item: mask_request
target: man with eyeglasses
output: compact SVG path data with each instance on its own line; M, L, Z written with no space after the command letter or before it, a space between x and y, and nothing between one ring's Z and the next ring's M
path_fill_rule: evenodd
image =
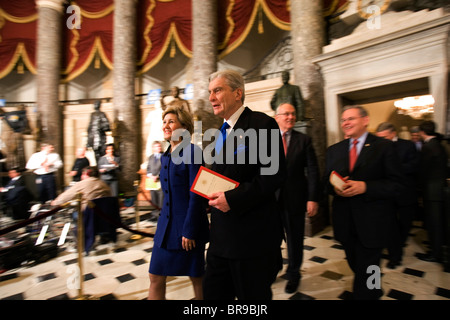
M285 293L293 293L297 291L301 277L300 270L303 260L305 217L305 212L310 218L318 212L320 192L319 187L319 169L315 152L312 143L312 139L307 135L297 131L293 130L296 120L296 111L293 105L286 103L282 103L277 109L275 118L280 128L285 149L287 172L287 177L280 191L280 195L278 200L284 231L285 231L288 257L288 266L286 272L287 284L286 282Z
M345 106L340 119L342 132L348 138L329 147L326 153L326 166L324 178L328 180L332 172L336 171L346 182L342 188L334 187L331 183L327 183L326 192L333 196L332 209L332 216L334 236L343 245L348 263L354 273L353 294L353 299L362 300L378 300L382 295L379 267L383 248L387 246L389 222L394 214L394 205L395 197L403 188L403 176L400 169L400 164L392 141L378 137L368 132L369 116L363 106ZM378 282L373 276L378 276ZM374 274L378 269L378 275Z

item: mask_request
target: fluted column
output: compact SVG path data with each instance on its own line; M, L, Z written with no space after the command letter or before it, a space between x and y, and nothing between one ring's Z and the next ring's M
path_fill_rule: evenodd
M121 174L120 187L122 191L128 192L133 190L133 182L138 178L136 173L139 169L139 161L141 157L138 153L139 144L138 133L138 110L135 99L136 38L136 0L115 0L113 32L113 78L114 132L116 149L120 149L121 165Z
M47 142L53 144L57 152L62 152L62 109L61 111L58 104L59 98L59 89L61 65L61 43L63 4L64 0L36 0L38 11L37 48L37 103L42 127L41 138L42 142Z
M314 118L309 123L307 132L312 138L314 147L318 160L321 173L323 172L325 160L326 144L326 133L324 107L324 101L322 77L318 68L313 64L312 59L316 56L322 53L322 49L325 43L325 29L323 15L323 8L322 1L300 0L291 1L291 23L292 45L294 61L294 75L296 84L300 86L303 97L306 103L305 117ZM309 236L320 230L323 226L323 217L322 210L319 214L312 218L306 218L306 227L305 234Z
M326 144L323 88L321 75L319 70L312 62L312 58L322 53L322 49L325 43L325 28L322 10L322 1L297 0L291 2L291 8L292 44L294 60L294 75L296 84L300 86L303 96L306 101L306 105L305 116L314 119L310 123L309 133L312 137L321 168L324 161L324 155L326 148Z
M203 131L212 127L216 127L218 121L212 112L212 109L209 102L208 83L208 79L209 75L217 70L217 41L218 36L217 11L217 0L192 0L192 20L193 55L192 59L194 71L194 113L198 119L202 121L202 127Z

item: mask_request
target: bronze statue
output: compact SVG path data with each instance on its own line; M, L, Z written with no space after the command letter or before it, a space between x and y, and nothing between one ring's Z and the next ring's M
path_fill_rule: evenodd
M171 88L171 95L172 95L174 99L166 105L164 101L165 96L167 95L162 96L160 101L162 110L166 110L167 106L171 106L178 107L184 109L190 113L191 113L191 110L188 101L181 98L179 96L180 89L176 86L175 86Z
M94 104L95 111L91 114L90 122L88 128L88 134L87 147L91 147L95 154L97 160L104 155L106 147L106 132L111 130L109 122L104 112L100 111L101 101L97 100Z
M299 86L289 84L290 75L288 71L282 71L282 77L283 85L275 91L275 92L270 103L273 110L275 111L281 103L288 103L294 106L296 110L297 114L297 118L300 122L304 120L304 108L305 104L300 90Z
M8 112L1 110L0 119L4 119L9 126L10 130L7 127L2 135L6 137L5 141L6 145L6 157L7 165L9 168L13 167L24 168L26 163L25 156L24 139L23 135L32 133L28 122L26 109L24 105L20 105L15 110Z

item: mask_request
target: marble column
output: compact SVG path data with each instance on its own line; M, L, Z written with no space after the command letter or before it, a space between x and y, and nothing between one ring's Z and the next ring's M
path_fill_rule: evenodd
M318 160L321 174L323 172L325 160L326 144L326 135L324 105L323 83L320 71L316 65L312 62L313 58L322 53L322 49L325 44L325 28L323 16L323 8L322 1L301 0L291 1L291 25L292 45L294 61L294 72L295 84L299 85L306 103L304 114L306 118L313 118L308 123L307 133L312 137L314 147ZM323 227L323 211L311 219L306 217L306 226L305 235L311 235L317 232Z
M114 114L113 133L115 141L116 150L120 150L121 164L121 170L120 189L124 192L134 191L133 182L138 179L139 161L142 157L138 154L139 144L139 120L137 103L135 99L135 80L136 58L136 0L115 0L114 20L113 29L113 96Z
M46 142L54 145L56 152L62 153L62 111L58 103L59 99L59 90L61 66L61 36L63 23L62 19L63 11L63 4L64 0L36 0L38 11L37 46L37 51L36 55L37 61L37 103L39 115L41 122L41 129L40 142Z
M192 0L192 21L193 27L192 31L193 45L193 57L192 57L194 80L194 106L193 110L195 119L202 121L202 132L212 127L217 127L221 121L212 113L212 109L209 102L208 83L209 75L217 70L217 37L218 32L217 15L217 0Z

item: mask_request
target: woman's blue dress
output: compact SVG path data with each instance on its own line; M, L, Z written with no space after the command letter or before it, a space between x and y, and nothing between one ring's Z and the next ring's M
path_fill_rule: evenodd
M183 142L171 153L170 147L161 158L161 168L160 175L161 187L164 195L163 204L157 225L151 259L149 273L166 276L187 276L198 277L204 275L205 265L205 245L209 239L209 223L206 211L207 203L206 199L190 191L199 169L203 163L202 156L202 150L197 146L190 144L182 148ZM196 246L194 250L187 251L182 248L182 236L196 241Z

